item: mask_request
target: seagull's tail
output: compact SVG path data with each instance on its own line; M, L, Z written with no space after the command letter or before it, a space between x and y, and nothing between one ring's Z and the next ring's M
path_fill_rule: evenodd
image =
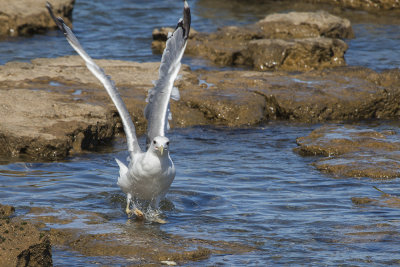
M130 184L128 178L128 167L123 163L120 160L116 159L115 159L120 168L119 172L120 176L119 176L117 184L120 186L123 191L125 191L124 188L129 188Z

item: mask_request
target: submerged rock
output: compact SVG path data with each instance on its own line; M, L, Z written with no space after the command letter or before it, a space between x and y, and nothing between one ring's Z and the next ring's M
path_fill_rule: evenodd
M380 198L360 197L355 197L351 198L352 202L356 205L375 205L393 208L399 209L400 207L400 197L383 192L383 191L376 187L373 187L377 190L381 193L381 194Z
M361 127L346 125L331 125L318 128L305 137L301 137L296 140L299 147L294 150L303 155L316 155L323 156L314 163L317 169L341 177L366 177L378 179L387 179L400 177L400 148L399 135L390 131L385 131L365 130Z
M158 227L144 227L143 222L130 219L122 223L117 223L113 220L109 221L109 215L99 213L69 209L55 209L48 207L33 208L28 214L28 218L35 223L49 224L58 226L50 229L49 234L53 246L64 251L72 251L88 257L97 257L104 260L101 264L109 265L115 258L124 259L132 265L158 265L166 261L174 262L179 265L183 265L204 260L213 255L238 254L251 252L257 249L251 246L234 242L188 238L164 232ZM123 216L122 208L120 216Z
M344 54L347 49L347 44L340 39L353 37L353 32L349 20L340 18L325 12L293 12L286 14L272 14L252 25L241 27L230 26L221 28L216 32L211 34L191 32L186 51L187 54L204 57L221 66L242 65L250 66L257 70L305 70L318 69L345 65ZM161 52L164 48L168 33L173 29L163 28L153 30L153 41L152 46L153 50Z
M52 256L50 240L46 233L37 229L38 228L29 222L23 221L17 218L10 219L11 213L1 214L4 210L9 211L14 209L13 207L0 205L0 265L3 266L52 266Z
M46 0L15 0L11 1L5 0L0 0L0 5L1 9L0 16L0 36L5 35L14 36L25 35L29 35L40 32L44 32L48 29L55 28L56 26L50 17L45 7L46 3ZM72 12L75 0L54 0L50 1L53 6L55 14L64 18L67 24L71 25Z

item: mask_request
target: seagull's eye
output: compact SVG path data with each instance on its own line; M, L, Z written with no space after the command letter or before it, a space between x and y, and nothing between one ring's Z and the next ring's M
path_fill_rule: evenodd
M153 142L153 144L156 144L157 143L154 139Z
M167 142L166 145L169 146L169 142Z

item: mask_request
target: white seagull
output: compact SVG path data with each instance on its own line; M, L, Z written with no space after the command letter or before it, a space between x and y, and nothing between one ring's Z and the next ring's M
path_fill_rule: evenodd
M98 80L102 83L116 107L121 118L126 136L129 153L129 165L127 166L117 159L116 160L120 168L118 181L117 183L123 192L127 194L127 203L126 212L129 216L134 214L140 219L144 218L143 212L138 209L133 201L137 199L150 203L151 207L158 209L159 203L165 196L175 176L175 168L169 154L169 139L164 135L169 126L167 121L170 117L169 104L170 98L179 99L179 92L173 85L181 66L181 59L185 50L190 29L191 18L190 9L186 1L184 0L183 19L180 19L173 33L169 35L159 69L159 78L155 83L155 87L149 90L147 99L148 103L144 112L145 116L148 121L147 134L147 151L143 152L140 147L137 138L134 125L127 109L114 83L84 50L71 30L60 17L56 18L52 10L51 4L47 2L46 6L51 16L59 28L64 34L68 42L83 59L87 67Z

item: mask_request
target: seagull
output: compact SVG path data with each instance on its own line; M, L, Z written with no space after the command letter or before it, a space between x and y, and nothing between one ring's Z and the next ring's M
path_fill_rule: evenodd
M128 160L128 166L116 159L119 169L118 185L127 196L126 212L129 218L134 214L139 219L144 219L144 213L136 207L134 200L148 202L152 208L158 210L160 201L165 197L176 174L175 167L169 155L170 140L164 134L169 128L168 120L171 118L169 102L171 98L175 100L179 100L179 91L173 85L181 66L181 60L185 50L190 29L191 19L190 9L186 0L184 0L183 17L179 20L175 29L168 37L159 68L159 79L154 82L155 87L148 91L147 102L144 113L148 123L146 134L146 152L142 151L139 145L134 125L126 106L121 97L114 83L86 52L82 47L70 28L65 24L62 18L54 15L51 4L47 1L46 8L58 27L64 34L67 40L74 50L82 57L91 73L102 83L117 109L122 121L126 136L129 155Z

